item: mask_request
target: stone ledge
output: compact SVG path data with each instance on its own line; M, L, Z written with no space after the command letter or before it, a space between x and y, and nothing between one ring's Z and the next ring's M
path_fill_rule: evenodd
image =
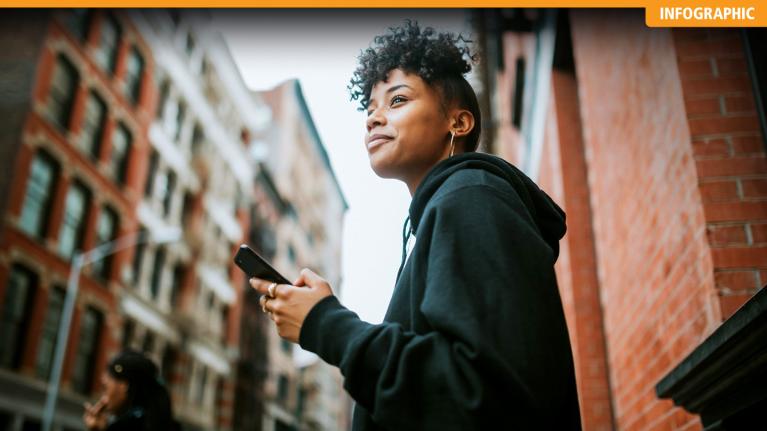
M672 370L656 385L656 393L661 398L672 398L675 404L694 414L699 414L705 431L739 429L767 429L764 414L767 409L767 336L767 288L763 288Z

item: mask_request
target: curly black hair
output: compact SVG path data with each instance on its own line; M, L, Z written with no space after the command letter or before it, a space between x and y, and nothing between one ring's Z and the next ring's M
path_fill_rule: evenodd
M397 69L417 75L429 85L440 91L446 107L455 103L461 108L469 110L475 117L475 127L467 137L464 147L465 151L474 151L478 145L481 126L481 117L476 94L464 77L472 68L472 64L478 62L478 55L470 51L469 46L472 42L461 35L448 32L439 33L430 27L421 28L417 23L407 19L402 27L390 27L388 34L376 36L372 45L363 51L358 58L359 66L355 71L348 87L352 100L358 100L360 104L358 110L363 111L368 106L372 89L375 84L386 80L390 71Z

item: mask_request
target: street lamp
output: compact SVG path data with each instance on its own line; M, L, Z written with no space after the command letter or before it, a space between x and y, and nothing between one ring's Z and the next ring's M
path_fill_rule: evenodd
M79 286L79 279L81 271L84 266L104 258L121 250L143 243L149 242L157 244L163 244L177 241L182 237L181 229L173 227L155 231L151 231L149 235L142 233L129 234L98 246L86 252L76 252L73 257L58 332L54 356L43 415L43 431L51 431L58 394L60 381L75 302Z

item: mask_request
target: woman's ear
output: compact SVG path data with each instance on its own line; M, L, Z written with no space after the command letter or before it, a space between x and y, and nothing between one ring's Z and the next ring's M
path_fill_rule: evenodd
M473 129L475 124L475 120L473 115L470 111L462 109L457 109L453 112L452 119L453 117L453 122L451 131L454 132L456 138L464 137L470 133Z

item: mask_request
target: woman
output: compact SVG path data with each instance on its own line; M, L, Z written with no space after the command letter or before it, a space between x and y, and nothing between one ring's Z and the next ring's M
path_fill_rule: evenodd
M345 378L344 386L356 402L353 430L400 430L581 429L571 352L553 266L558 254L558 241L565 234L564 212L524 174L498 157L477 153L481 120L476 95L464 77L473 59L461 38L408 23L379 38L362 54L350 88L368 114L366 144L372 169L381 177L399 179L407 185L412 197L403 240L403 257L396 284L383 324L361 322L357 315L340 304L326 281L305 268L293 286L272 284L254 278L250 284L262 294L262 307L272 318L280 335L339 367ZM409 254L404 250L412 237L418 238Z
M121 430L146 431L174 430L179 428L172 416L170 397L167 390L158 380L158 370L154 363L139 352L127 350L114 357L102 375L103 394L96 404L86 403L83 419L88 430L100 430L117 431Z

